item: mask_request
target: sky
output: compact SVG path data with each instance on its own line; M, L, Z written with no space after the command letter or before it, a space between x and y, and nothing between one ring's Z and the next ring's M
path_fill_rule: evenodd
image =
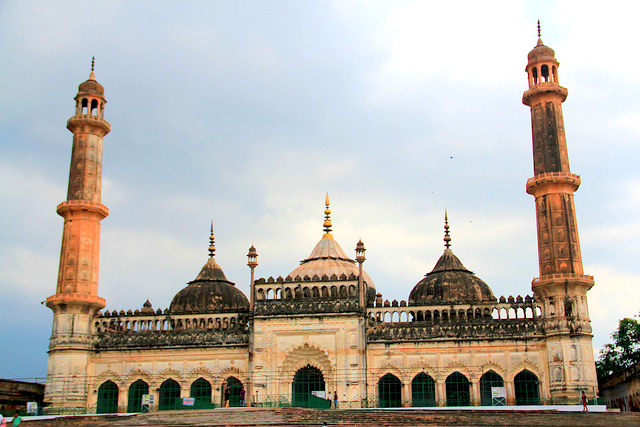
M102 201L111 211L102 224L99 295L107 300L107 309L139 309L147 298L155 308L167 308L173 296L197 275L207 259L210 222L214 220L218 263L239 289L248 294L250 275L245 254L253 243L259 254L256 277L287 276L321 239L325 194L330 193L334 238L351 257L360 237L367 247L365 268L384 299L406 300L413 286L432 269L443 250L443 216L447 208L454 253L499 295L531 295L531 281L538 273L534 198L525 192L526 180L533 175L529 108L520 102L528 84L524 68L537 39L536 20L542 21L542 40L557 53L560 83L570 91L563 108L571 170L583 178L575 199L585 273L595 276L595 285L588 294L595 352L608 341L619 319L640 313L640 168L640 89L637 20L639 6L632 2L548 1L221 1L217 2L123 1L6 1L0 3L0 359L0 378L45 378L52 312L40 303L55 292L63 221L54 210L66 197L72 138L65 121L74 114L76 87L89 77L91 57L95 55L95 77L105 87L106 117L112 129L104 140Z

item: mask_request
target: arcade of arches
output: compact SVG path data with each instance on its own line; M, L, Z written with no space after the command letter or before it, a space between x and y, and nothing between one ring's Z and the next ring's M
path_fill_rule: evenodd
M403 407L408 400L413 407L435 407L438 401L445 401L447 406L470 406L472 402L472 383L461 372L452 372L445 380L445 396L439 396L435 381L428 373L420 372L411 381L411 397L403 395L404 385L396 375L389 373L382 376L377 383L377 399L379 407ZM243 384L234 377L228 377L222 384L221 402L218 406L213 403L212 385L207 379L199 378L190 384L190 392L188 396L182 396L180 384L171 378L162 382L158 390L159 399L158 410L182 409L182 397L193 397L195 400L194 408L200 409L224 406L224 388L228 387L230 391L229 407L240 406L240 394ZM327 389L323 374L318 368L308 365L297 371L291 384L292 394L292 407L312 407L313 392L324 392L329 400L333 392ZM539 381L536 375L526 369L514 376L513 382L515 404L520 405L540 405ZM97 413L118 413L118 403L119 387L113 382L109 380L101 384L98 390L97 405ZM501 376L490 369L482 375L479 381L480 405L485 406L493 406L491 387L504 387L505 382ZM128 387L127 412L140 412L142 405L142 396L149 393L149 386L145 381L138 379Z

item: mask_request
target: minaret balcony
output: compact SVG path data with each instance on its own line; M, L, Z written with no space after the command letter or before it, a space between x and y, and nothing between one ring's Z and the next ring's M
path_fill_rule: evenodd
M551 94L552 95L557 95L559 98L559 102L564 102L568 95L568 90L560 85L556 82L541 82L534 85L528 90L524 92L522 101L524 105L530 106L533 104L532 99Z
M58 205L56 210L59 215L64 217L67 212L72 211L86 211L97 214L101 219L107 217L109 213L109 209L104 204L83 200L68 200L63 202Z
M572 193L576 191L580 185L581 180L579 175L572 174L569 172L547 172L545 173L539 174L532 178L528 179L526 186L527 193L535 196L553 193Z
M104 133L103 136L110 132L110 124L103 118L95 115L89 114L82 114L71 117L67 122L67 128L74 133L74 129L83 126L89 126L96 127L102 129Z

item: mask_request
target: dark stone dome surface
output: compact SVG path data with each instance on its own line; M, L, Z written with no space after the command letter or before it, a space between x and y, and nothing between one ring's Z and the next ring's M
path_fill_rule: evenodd
M214 258L210 258L195 280L188 283L189 284L175 295L170 305L170 312L173 314L191 314L200 313L233 312L249 310L249 302L243 292L236 288L233 282L228 281L219 265L215 262Z
M450 249L446 249L431 272L414 287L409 296L409 306L437 304L472 303L487 302L496 300L489 286L466 268Z

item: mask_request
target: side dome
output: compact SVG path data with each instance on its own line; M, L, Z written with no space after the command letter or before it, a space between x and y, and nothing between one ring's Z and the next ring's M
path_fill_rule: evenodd
M461 262L453 253L450 248L449 225L445 214L445 250L433 269L414 287L409 296L408 305L413 306L439 304L474 303L497 301L488 285L469 270L465 268Z
M219 265L215 262L214 255L215 251L213 229L211 229L211 244L209 248L210 257L196 278L174 296L169 308L171 314L188 314L222 312L232 312L245 311L249 309L249 302L243 292L236 288L234 283L229 281Z

